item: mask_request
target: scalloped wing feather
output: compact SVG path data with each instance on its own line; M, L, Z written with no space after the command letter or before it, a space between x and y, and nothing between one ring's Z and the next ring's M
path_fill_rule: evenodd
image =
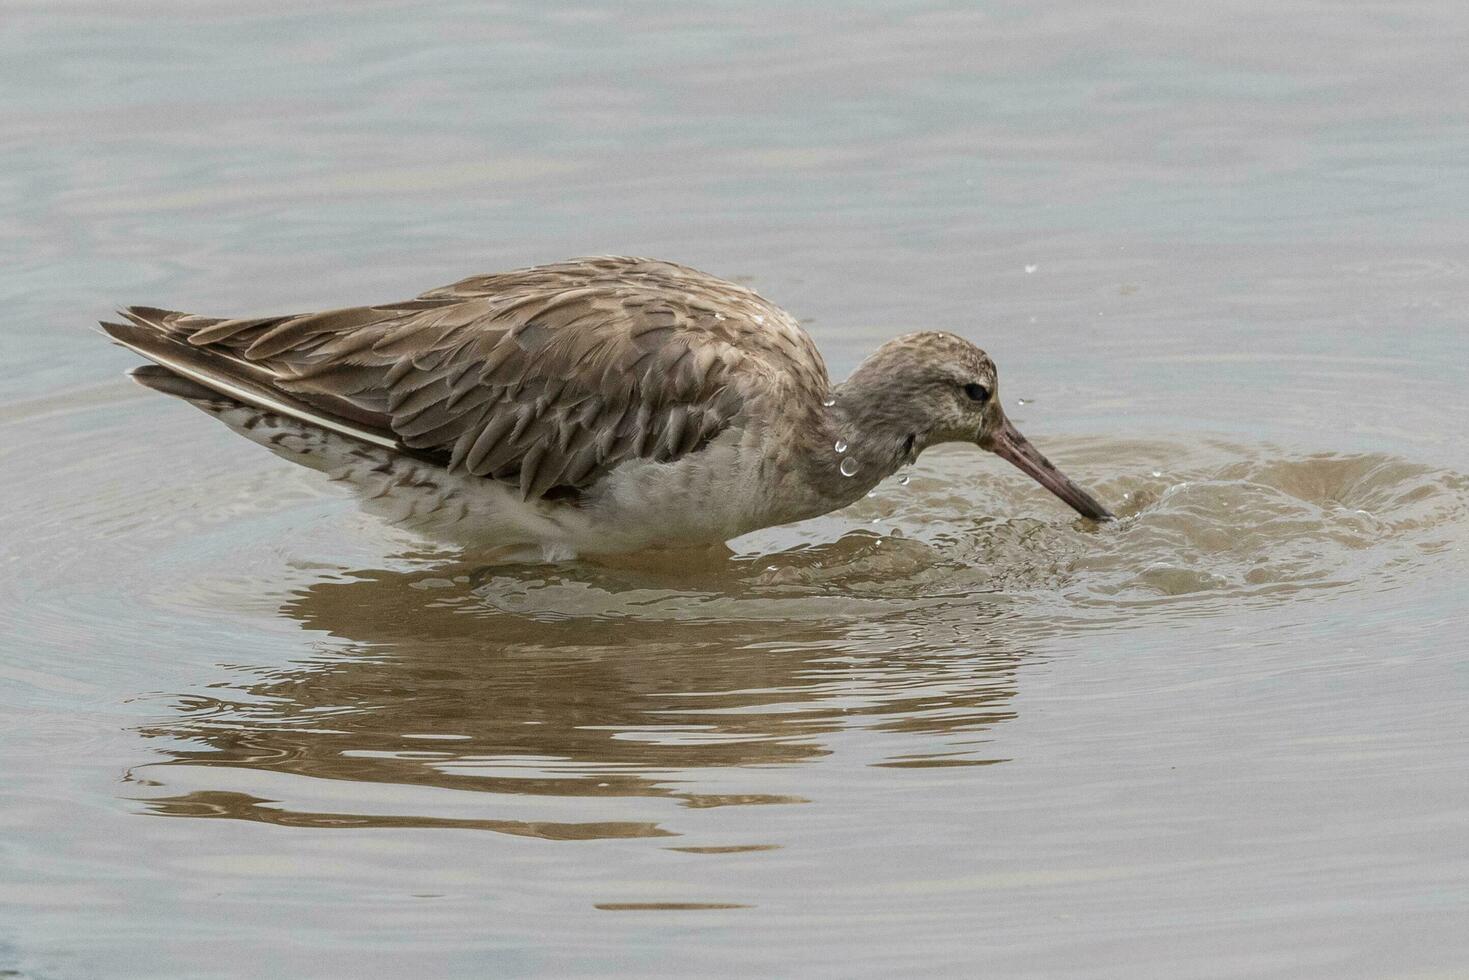
M214 319L133 306L125 315L136 325L157 332L160 342L198 350L223 383L239 377L266 384L299 405L302 419L346 419L400 445L414 455L436 457L448 468L511 484L526 499L540 499L555 488L583 491L622 462L633 459L670 461L696 451L734 423L750 398L801 388L824 392L828 382L820 354L791 318L750 290L672 263L612 257L580 260L468 279L402 303L281 317Z

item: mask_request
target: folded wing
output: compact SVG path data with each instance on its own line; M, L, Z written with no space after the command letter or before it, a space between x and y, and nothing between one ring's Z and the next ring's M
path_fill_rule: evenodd
M639 259L598 258L470 279L402 303L281 317L216 319L142 307L125 310L126 323L102 325L119 342L193 381L232 397L482 477L514 484L524 499L579 493L620 463L634 458L668 462L697 450L737 420L747 399L790 376L824 389L826 372L813 345L786 315L748 289L676 265Z

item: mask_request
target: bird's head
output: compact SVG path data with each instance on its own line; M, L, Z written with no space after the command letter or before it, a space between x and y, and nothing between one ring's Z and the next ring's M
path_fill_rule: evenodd
M841 388L851 414L857 416L864 438L877 437L897 441L900 457L910 461L929 446L947 442L970 442L1011 462L1086 518L1110 521L1114 516L1099 502L1050 463L1011 423L1001 407L996 365L984 351L959 336L941 332L919 332L888 341L864 361Z

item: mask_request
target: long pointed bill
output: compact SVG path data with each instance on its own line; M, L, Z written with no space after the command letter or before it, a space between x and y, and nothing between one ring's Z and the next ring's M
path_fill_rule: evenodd
M1099 502L1086 491L1063 474L1024 437L1007 418L1001 416L999 429L986 438L981 445L1010 462L1034 479L1083 516L1098 521L1114 520L1114 516Z

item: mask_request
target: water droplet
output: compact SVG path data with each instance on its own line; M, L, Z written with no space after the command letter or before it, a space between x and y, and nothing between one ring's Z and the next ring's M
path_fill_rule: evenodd
M866 495L869 498L876 498L878 494L878 490L874 489L869 491Z
M836 403L836 399L833 397L829 397L822 400L821 404L825 407L833 407Z
M1151 477L1158 478L1162 476L1161 471L1157 470L1151 470Z
M1039 265L1033 264L1028 264L1023 268L1027 274L1032 274L1037 271Z
M1022 398L1017 398L1017 405L1023 406L1030 403L1030 400Z
M754 322L759 325L763 325L765 321L764 315L754 315L753 318Z
M722 321L727 318L721 313L714 313L714 318L718 321Z
M836 453L841 454L846 453L849 447L847 441L839 438L834 442L834 449Z
M906 486L910 484L911 480L911 476L905 474L898 481L901 486Z
M846 477L851 477L855 475L858 469L858 465L852 457L843 459L839 468L842 475Z

